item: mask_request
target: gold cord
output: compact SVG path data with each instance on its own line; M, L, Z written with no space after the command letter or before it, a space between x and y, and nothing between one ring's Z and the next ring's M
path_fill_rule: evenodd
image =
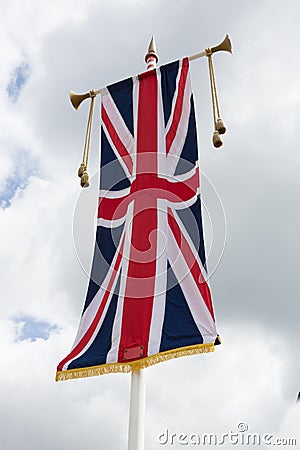
M94 110L94 105L95 95L94 91L90 91L91 101L89 114L85 141L83 161L87 167L88 163L88 160L90 148L90 140L92 127L92 123Z
M213 111L214 125L216 131L217 118L218 119L220 118L220 114L216 84L214 72L214 68L212 58L212 54L211 49L206 49L207 56L208 58L209 71L210 81L211 91L212 101Z
M208 58L209 73L211 90L212 104L213 112L214 128L213 139L213 143L215 147L219 147L223 144L219 134L223 134L227 131L224 123L220 116L220 111L218 97L215 77L212 56L212 52L210 48L206 49L206 54Z
M78 175L81 179L81 186L84 187L88 187L89 185L89 176L87 171L88 165L88 161L90 149L90 142L92 126L94 110L94 103L96 95L94 91L92 89L90 92L90 96L91 100L89 113L86 132L85 142L84 146L83 159L78 171Z

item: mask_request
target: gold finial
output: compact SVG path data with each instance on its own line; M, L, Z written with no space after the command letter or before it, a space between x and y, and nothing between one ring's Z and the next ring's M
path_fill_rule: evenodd
M84 100L91 97L91 96L90 92L83 94L78 94L72 91L70 91L69 95L71 103L72 103L73 107L77 110L82 102Z
M214 53L220 51L226 51L231 53L232 55L232 45L229 37L228 34L227 34L224 39L220 44L216 46L211 48L211 52Z
M149 45L147 54L145 56L145 62L147 63L149 58L152 57L154 57L156 60L156 64L158 61L158 55L156 53L156 46L154 38L154 36L152 36L151 40Z

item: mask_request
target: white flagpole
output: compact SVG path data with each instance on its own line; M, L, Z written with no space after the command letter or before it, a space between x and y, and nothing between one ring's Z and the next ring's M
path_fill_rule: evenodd
M128 447L128 450L144 450L145 408L146 389L145 388L145 375L143 370L138 370L136 371L132 371L131 378L130 410L129 415Z

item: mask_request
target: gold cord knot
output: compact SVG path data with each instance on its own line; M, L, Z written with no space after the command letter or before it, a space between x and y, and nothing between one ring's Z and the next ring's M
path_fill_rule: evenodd
M84 172L84 170L85 172L87 168L84 162L83 161L80 165L79 169L78 170L78 177L80 177L81 178Z

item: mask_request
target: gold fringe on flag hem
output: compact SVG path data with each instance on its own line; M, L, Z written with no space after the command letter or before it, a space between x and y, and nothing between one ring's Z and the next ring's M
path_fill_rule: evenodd
M57 372L56 375L56 381L62 381L72 379L82 378L101 375L111 373L128 373L132 371L144 369L145 368L158 363L179 357L193 355L201 353L208 353L214 351L214 343L198 344L192 346L175 349L149 356L142 359L121 363L114 363L75 369Z

